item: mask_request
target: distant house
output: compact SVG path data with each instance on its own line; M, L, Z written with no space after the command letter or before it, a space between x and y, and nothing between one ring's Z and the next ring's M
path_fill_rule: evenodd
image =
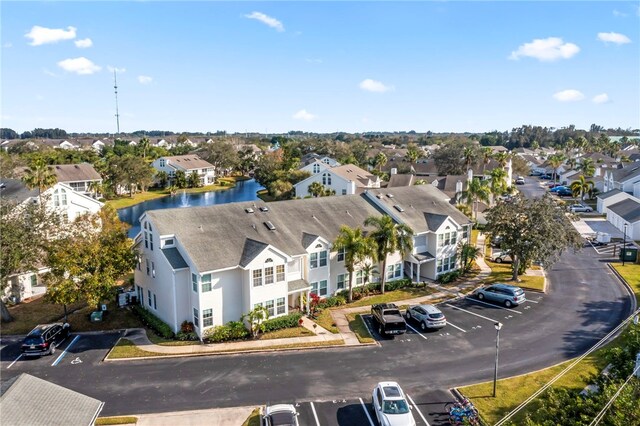
M633 193L634 188L634 184L640 181L640 163L632 163L618 169L605 170L604 175L604 193L614 189L618 189L624 192Z
M0 388L0 423L4 426L38 426L59 425L92 426L103 408L104 402L28 374L24 373L3 382ZM34 404L33 395L37 395L38 402Z
M71 164L51 166L56 175L58 182L67 184L75 191L88 195L92 193L90 186L92 182L102 183L102 177L90 163L81 163L79 164Z
M158 171L163 171L167 173L170 183L175 179L176 172L180 171L184 172L187 177L194 172L198 174L201 185L209 185L215 183L215 167L210 163L202 159L198 155L193 154L161 157L155 160L151 165Z
M302 167L301 168L317 161L326 165L330 167L335 167L341 165L338 161L328 156L325 156L314 153L308 153L301 157L300 162Z
M100 140L97 140L92 143L92 148L98 152L99 152L106 146L105 143Z
M76 149L77 147L68 141L66 139L58 144L58 147L62 149Z
M625 200L632 197L630 194L623 192L618 189L614 189L597 195L597 211L602 214L606 214L609 206Z
M607 220L615 226L620 231L625 232L625 224L626 226L626 238L633 240L640 240L640 201L634 197L630 196L629 198L611 205L607 208Z
M362 193L365 189L371 189L380 188L381 181L379 177L352 164L348 164L334 167L330 167L320 161L316 161L302 168L302 170L308 171L313 174L308 178L294 185L296 196L303 198L310 195L308 189L312 183L317 182L321 184L326 188L335 191L335 195L350 195Z

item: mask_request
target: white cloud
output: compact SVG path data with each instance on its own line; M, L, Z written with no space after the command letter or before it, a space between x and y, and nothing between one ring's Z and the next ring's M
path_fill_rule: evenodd
M561 102L571 102L580 101L584 99L584 94L577 90L573 89L569 89L554 93L553 98Z
M153 80L153 78L149 76L141 75L137 78L139 82L140 83L146 85L146 84L150 84Z
M546 39L534 39L531 43L526 43L518 47L518 50L512 52L508 59L517 60L521 57L530 57L535 58L541 61L554 61L560 59L568 59L577 54L581 50L578 46L572 43L564 42L561 38L555 37L550 37Z
M318 117L317 116L306 111L306 109L301 109L292 116L292 118L299 120L307 121L311 121Z
M615 9L613 11L613 15L616 17L627 17L628 15L627 13L621 12Z
M77 48L88 48L92 46L93 44L92 40L89 38L84 38L86 39L77 40L74 42Z
M107 65L107 70L111 73L115 72L114 71L118 73L124 73L126 72L126 68L122 68L114 67L110 65L108 67Z
M609 98L607 93L602 93L593 97L592 102L598 104L608 103L609 102Z
M631 41L628 37L624 35L619 33L610 32L608 33L598 33L597 39L606 43L624 44L631 43Z
M67 29L59 29L47 28L39 26L33 26L31 30L25 35L26 38L31 39L30 45L37 46L45 44L56 43L60 41L74 39L76 36L76 28L71 26L67 27Z
M90 60L84 57L77 57L79 58L67 59L63 60L57 63L58 66L68 72L75 73L81 75L88 75L93 74L101 70L101 67L95 64Z
M250 14L244 16L249 19L254 19L259 21L265 24L270 27L275 29L280 32L284 32L285 30L283 24L278 20L265 14L260 12L255 11Z
M382 93L393 90L393 86L387 86L381 82L371 79L364 79L358 86L363 90L373 92Z
M14 45L10 42L6 42L2 44L3 48L10 48Z

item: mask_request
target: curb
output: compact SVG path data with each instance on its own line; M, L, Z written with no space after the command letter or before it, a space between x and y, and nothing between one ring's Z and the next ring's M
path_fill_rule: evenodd
M627 282L611 264L612 263L607 263L607 266L624 286L631 297L632 301L632 307L631 311L633 312L636 311L637 307L637 299L635 293L628 283Z

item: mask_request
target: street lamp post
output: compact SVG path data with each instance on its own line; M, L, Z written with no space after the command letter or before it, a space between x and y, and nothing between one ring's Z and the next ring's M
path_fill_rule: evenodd
M625 259L626 237L627 227L627 223L624 223L623 243L622 252L621 251L622 258L622 266L626 265L625 264Z
M493 397L496 397L497 377L498 371L498 367L499 345L499 334L501 327L502 329L503 324L497 321L494 325L497 332L496 339L496 344L495 365L494 372L493 393Z

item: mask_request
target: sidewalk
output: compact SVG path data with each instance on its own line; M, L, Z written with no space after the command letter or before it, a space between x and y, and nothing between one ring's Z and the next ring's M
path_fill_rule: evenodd
M130 416L138 418L136 426L173 426L177 425L186 426L206 426L210 425L223 426L240 426L249 416L256 407L243 407L221 408L202 410L160 413L133 415Z

